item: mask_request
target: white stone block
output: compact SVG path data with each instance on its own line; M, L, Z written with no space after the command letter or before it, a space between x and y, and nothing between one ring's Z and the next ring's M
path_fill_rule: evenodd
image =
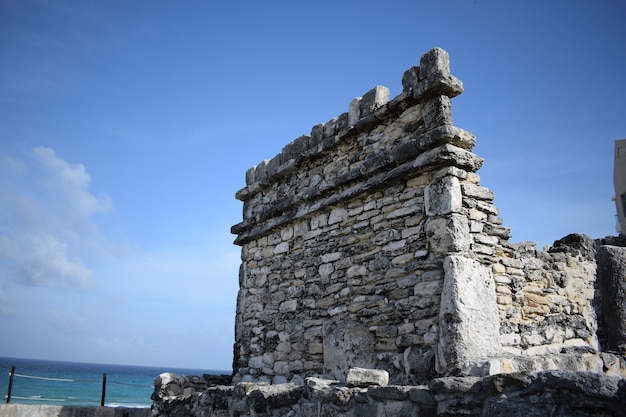
M375 386L387 386L389 379L389 375L387 371L374 369L354 368L350 368L347 373L346 378L346 384L360 387Z
M495 285L489 268L474 260L456 255L449 255L444 261L444 283L442 291L439 321L439 341L436 353L436 365L438 372L443 372L448 369L459 366L464 363L488 358L496 355L501 352L499 322L499 314L496 300Z

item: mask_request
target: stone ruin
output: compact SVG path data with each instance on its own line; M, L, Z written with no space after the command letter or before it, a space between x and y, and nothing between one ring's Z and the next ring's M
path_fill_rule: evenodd
M351 102L347 111L285 146L281 153L246 172L246 186L235 194L243 203L243 221L232 228L242 254L236 315L232 385L217 389L204 381L180 380L171 375L156 379L154 415L174 415L171 399L193 415L385 416L390 415L499 415L526 410L528 396L542 394L531 401L544 407L547 415L585 414L591 403L608 416L624 405L626 326L626 246L622 237L594 240L582 235L568 235L543 252L532 243L513 244L494 203L494 193L480 184L477 172L484 161L472 152L476 137L452 124L451 99L463 91L462 82L450 74L448 53L436 47L421 58L419 65L404 72L402 93L390 100L388 88L378 86ZM522 402L500 402L505 391Z

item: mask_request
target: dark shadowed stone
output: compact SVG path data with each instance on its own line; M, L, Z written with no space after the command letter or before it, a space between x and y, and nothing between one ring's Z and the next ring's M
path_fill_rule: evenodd
M297 402L301 398L305 387L292 384L279 384L275 385L262 386L248 393L246 397L246 401L250 408L256 411L264 411L269 408L271 409L288 406Z
M570 234L556 241L548 251L550 253L556 253L561 252L573 255L580 255L584 260L595 261L595 241L588 236L581 234Z
M348 405L353 398L363 392L364 390L363 388L351 387L336 387L331 394L331 399L332 403L340 406L344 406Z
M404 386L392 385L394 386L378 387L370 387L367 392L369 396L377 400L385 401L388 400L404 400L408 399L410 390L413 388L409 386Z
M435 403L433 396L428 387L424 386L422 387L413 387L409 392L409 397L410 401L421 404L428 405L434 405Z
M626 354L626 248L622 247L608 246L600 246L598 253L598 280L600 284L602 299L602 313L600 326L604 335L604 348L608 351L614 351Z
M538 377L535 381L529 388L530 391L533 385L540 383L546 387L559 390L566 390L572 392L578 392L587 396L605 399L617 400L619 393L621 383L623 380L617 377L585 372L548 371L539 373Z
M450 393L459 392L476 393L481 391L483 378L479 377L443 377L432 380L428 385L432 392L437 394L442 393Z
M518 373L499 374L488 377L483 381L484 388L488 393L495 394L504 393L517 390L522 390L532 382L532 378L527 374L516 372Z
M379 417L379 410L381 406L380 404L358 404L355 408L355 415L362 417Z

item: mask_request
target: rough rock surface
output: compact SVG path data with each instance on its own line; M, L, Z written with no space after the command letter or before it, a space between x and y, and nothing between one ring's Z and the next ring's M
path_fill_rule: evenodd
M231 229L241 250L240 287L237 302L232 386L216 386L205 381L181 381L174 375L160 377L155 395L154 413L164 416L387 416L526 415L549 416L618 415L624 398L626 327L625 236L595 240L580 234L570 234L541 251L531 241L513 244L494 203L494 194L481 184L477 172L484 161L472 152L477 139L470 133L452 125L451 99L463 91L462 83L450 74L448 53L436 47L421 58L420 64L403 73L401 94L391 99L387 88L378 86L350 102L348 110L286 145L279 154L246 171L246 186L235 194L243 203L243 220ZM388 381L358 377L354 368L376 369L371 374L388 375Z
M626 248L606 245L600 247L598 251L598 262L599 266L598 273L602 297L602 309L603 313L602 322L602 327L604 336L605 350L617 352L622 354L626 354Z
M594 416L619 417L626 408L626 380L596 373L557 371L500 374L486 377L446 377L433 379L426 385L413 386L381 385L376 381L365 385L367 377L359 378L359 386L346 385L333 380L307 378L304 385L285 384L269 385L261 383L240 383L233 387L207 385L205 389L194 394L156 399L152 408L152 417L220 417L269 416L302 417L386 417L442 416L449 417L474 416L486 417L517 416L573 417ZM185 378L157 378L157 382L169 382L167 387L157 385L154 392L186 392ZM363 376L367 370L360 369L355 373Z

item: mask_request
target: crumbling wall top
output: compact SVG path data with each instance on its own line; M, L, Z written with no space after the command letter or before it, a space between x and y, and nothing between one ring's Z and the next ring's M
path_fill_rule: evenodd
M402 79L403 92L391 100L388 87L376 86L361 97L357 97L350 102L348 111L325 123L314 126L309 135L303 135L286 145L281 152L271 159L263 161L246 172L246 187L236 192L236 198L244 202L275 177L291 172L302 160L324 152L372 125L394 116L413 103L432 97L443 95L452 98L462 93L463 85L461 81L450 74L450 62L448 53L440 48L433 48L421 58L419 66L413 67L406 71Z

